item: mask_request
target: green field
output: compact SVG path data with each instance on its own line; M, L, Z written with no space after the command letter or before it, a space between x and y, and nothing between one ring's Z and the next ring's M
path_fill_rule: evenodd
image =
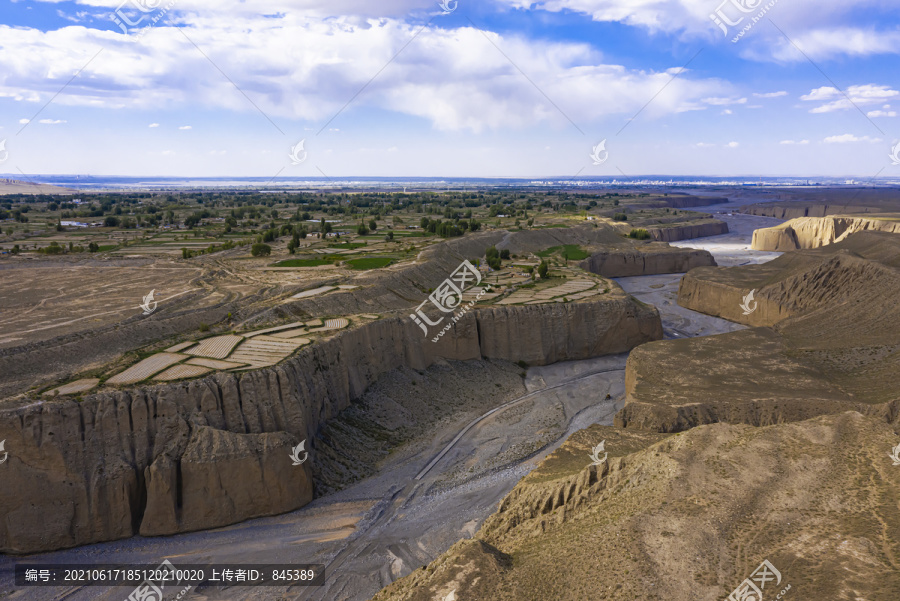
M394 259L387 257L367 257L365 258L354 259L346 261L346 265L355 270L368 270L382 268L387 266L393 263Z
M332 264L336 261L324 259L290 259L278 262L272 265L274 267L314 267Z
M353 250L356 249L365 247L368 245L365 243L355 243L347 242L349 243L335 244L330 244L328 248L347 249Z

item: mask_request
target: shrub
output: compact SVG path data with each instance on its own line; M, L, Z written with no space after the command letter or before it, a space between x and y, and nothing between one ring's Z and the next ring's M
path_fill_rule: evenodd
M255 257L265 257L270 255L272 250L270 246L266 244L262 243L255 243L251 248L251 255Z
M538 275L543 279L547 279L549 272L549 266L546 261L542 261L538 268Z
M645 229L632 229L628 236L630 238L640 240L647 240L651 238L651 234Z
M510 252L508 249L504 249L500 251L500 258L504 260L509 260L510 258Z
M616 213L613 218L616 221L626 221L629 219L628 218L627 214L623 213Z

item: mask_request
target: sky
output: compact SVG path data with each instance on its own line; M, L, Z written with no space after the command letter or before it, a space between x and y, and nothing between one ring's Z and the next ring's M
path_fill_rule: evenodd
M900 68L900 4L893 0L446 0L64 0L0 0L0 175L57 174L199 177L455 177L778 176L871 178L900 176Z

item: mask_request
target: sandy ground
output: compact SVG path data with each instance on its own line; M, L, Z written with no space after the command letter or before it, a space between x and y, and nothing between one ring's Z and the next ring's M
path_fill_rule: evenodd
M325 564L325 585L314 588L237 588L194 591L182 599L274 600L279 598L316 601L367 600L385 585L431 561L461 538L471 537L518 480L573 433L594 423L610 425L624 400L624 368L627 354L529 369L524 383L529 393L474 423L462 418L430 436L426 444L408 445L417 450L404 454L402 449L390 457L378 474L294 512L271 518L259 519L211 531L160 538L136 538L36 556L28 559L57 563L127 563L154 564L167 557L176 565L220 562ZM626 290L660 309L668 337L711 335L744 327L680 308L675 301L680 274L618 279ZM753 228L773 226L780 220L728 214L733 206L709 208L728 223L732 234L677 243L681 246L709 249L721 266L766 261L777 254L748 251ZM77 589L30 588L11 592L5 599L86 601L90 599L117 600L126 598L131 589L93 587ZM11 590L12 558L0 558L0 591Z

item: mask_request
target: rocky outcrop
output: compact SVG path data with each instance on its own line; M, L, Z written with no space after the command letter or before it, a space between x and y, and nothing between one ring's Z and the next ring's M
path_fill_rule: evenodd
M685 273L696 267L717 266L713 256L706 250L674 248L664 244L653 243L630 249L612 249L595 252L587 259L579 264L582 269L607 277L623 277L677 273Z
M877 203L872 205L860 204L848 204L794 201L784 201L786 202L764 203L751 205L741 208L739 212L745 214L770 217L787 220L805 217L825 217L830 215L870 213L878 213L884 211L884 203Z
M311 441L321 424L334 417L382 375L401 366L422 370L440 358L464 360L484 357L526 362L536 365L621 352L663 336L658 312L619 291L600 300L548 305L476 309L467 314L435 344L409 318L389 318L370 323L303 350L278 366L242 374L222 373L189 382L98 393L77 401L66 397L0 411L0 440L5 440L9 458L0 467L0 550L9 553L31 553L144 534L168 534L225 525L256 516L269 515L298 508L311 500L312 486L308 465L291 466L289 448L303 440Z
M727 234L729 230L727 223L714 219L710 219L691 223L670 225L658 227L648 227L646 228L651 235L654 241L672 242L691 239Z
M900 290L900 237L882 232L863 232L823 248L790 252L766 264L727 268L698 268L684 276L679 291L679 305L756 328L715 336L645 344L631 353L626 370L627 404L616 417L617 426L671 432L720 421L761 426L851 410L877 417L900 427L900 309L895 300Z
M587 599L642 600L725 599L767 559L779 574L765 584L765 600L799 594L811 599L892 599L900 586L896 560L900 545L893 533L900 529L896 500L900 483L886 451L896 444L896 435L886 423L851 412L795 423L759 428L718 423L671 436L625 431L594 425L573 435L512 490L471 541L460 542L429 565L397 581L376 595L372 601L425 601L459 599L583 601ZM590 449L603 439L610 456L599 466L591 465ZM848 502L848 483L852 483L852 501Z
M753 235L752 248L761 251L784 252L793 250L817 248L842 241L852 234L864 231L883 231L893 233L900 233L900 214L890 216L855 217L845 216L811 217L797 218L775 227L756 230Z

